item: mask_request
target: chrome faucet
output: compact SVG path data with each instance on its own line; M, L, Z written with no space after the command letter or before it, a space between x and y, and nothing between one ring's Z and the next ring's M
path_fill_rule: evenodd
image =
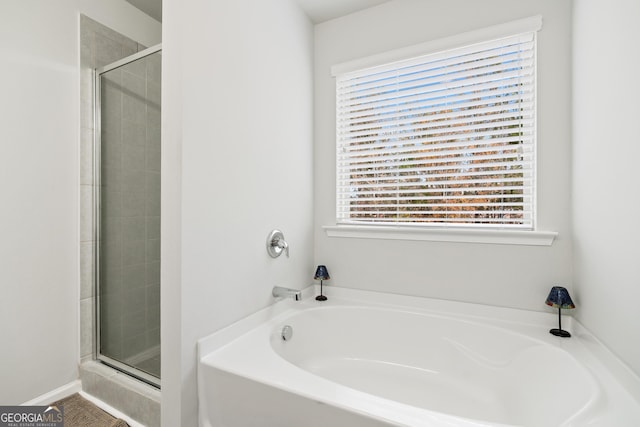
M290 297L299 302L302 298L302 292L299 290L288 288L278 286L274 286L272 292L273 297L279 298L282 297Z
M288 259L289 255L289 245L286 241L283 234L280 230L272 230L269 234L267 238L267 243L266 245L268 254L273 258L277 258L284 252Z

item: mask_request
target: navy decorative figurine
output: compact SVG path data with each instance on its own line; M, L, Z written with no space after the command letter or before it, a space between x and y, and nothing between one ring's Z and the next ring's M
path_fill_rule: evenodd
M572 336L569 332L562 329L561 324L561 309L573 309L575 306L566 288L559 286L553 286L545 302L548 305L554 308L558 308L558 315L559 327L556 329L551 329L549 332L554 335L565 338Z
M320 295L316 297L316 300L321 301L326 301L327 297L323 295L323 280L329 280L330 278L327 268L323 265L318 265L314 276L314 280L320 280L321 282L321 291Z

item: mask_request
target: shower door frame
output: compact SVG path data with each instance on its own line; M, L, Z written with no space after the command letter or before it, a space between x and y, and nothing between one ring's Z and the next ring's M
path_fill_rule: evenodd
M101 226L101 105L101 75L146 57L162 51L162 44L158 44L102 67L93 70L93 98L94 130L93 134L94 146L94 169L93 214L94 226L93 230L94 244L94 289L95 293L94 328L94 359L153 386L159 388L161 379L120 361L100 353L100 345L101 341L100 330L100 248Z

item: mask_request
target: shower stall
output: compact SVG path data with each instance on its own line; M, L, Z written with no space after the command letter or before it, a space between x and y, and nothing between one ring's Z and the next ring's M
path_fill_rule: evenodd
M102 362L158 387L160 382L160 205L161 181L160 177L161 153L161 46L157 45L95 70L94 100L95 124L95 190L94 194L96 307L95 356Z

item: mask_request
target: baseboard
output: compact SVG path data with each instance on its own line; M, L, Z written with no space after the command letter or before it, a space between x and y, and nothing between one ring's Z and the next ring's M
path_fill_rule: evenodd
M82 389L81 380L76 380L57 388L51 391L41 395L33 399L23 403L22 406L34 406L47 405L53 402L64 398L81 391Z

